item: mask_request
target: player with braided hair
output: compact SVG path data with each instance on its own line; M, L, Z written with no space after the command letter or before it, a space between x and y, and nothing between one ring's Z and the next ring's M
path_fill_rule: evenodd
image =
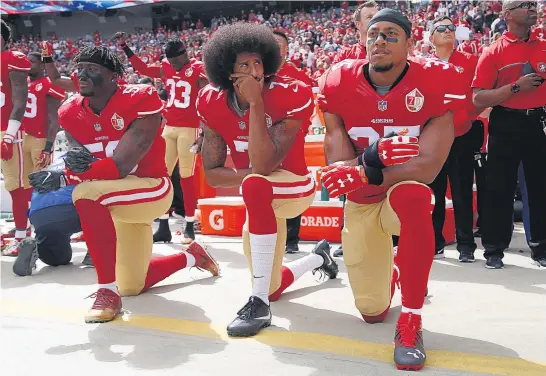
M194 172L196 154L190 150L198 139L200 123L195 104L199 90L208 83L202 62L189 58L184 43L177 38L170 39L164 43L165 58L161 62L159 66L145 64L131 49L126 43L124 33L119 32L114 35L118 42L118 46L124 51L134 68L141 74L154 78L162 79L168 91L168 99L164 114L166 125L163 132L163 136L166 142L166 152L165 157L168 170L171 174L178 160L179 165L180 181L183 193L186 218L186 225L183 238L183 243L189 243L196 238L193 226L195 212L197 204L197 196L195 191ZM168 222L169 214L164 214L160 219L159 229L154 235L154 242L164 241L169 243L172 238Z
M162 214L170 207L172 200L172 188L164 159L165 151L165 140L161 137L163 104L154 87L147 85L118 85L117 78L124 73L124 67L118 56L103 47L89 47L81 50L74 58L77 68L78 84L81 95L76 95L62 105L59 111L59 123L64 128L71 146L80 148L69 151L65 159L67 169L59 171L45 170L31 174L31 183L41 194L68 185L75 185L72 196L98 277L99 289L92 297L97 298L84 320L89 323L111 321L121 311L121 296L137 295L179 270L193 266L210 271L214 275L218 274L218 265L200 244L192 243L185 252L169 256L151 258L153 244L151 227L153 220Z

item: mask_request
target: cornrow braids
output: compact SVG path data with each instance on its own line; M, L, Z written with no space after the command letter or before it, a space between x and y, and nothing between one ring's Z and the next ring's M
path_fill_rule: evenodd
M74 56L73 61L76 64L83 62L95 63L104 67L116 73L120 77L126 73L126 69L123 63L117 54L109 50L108 48L100 46L88 46L80 49Z

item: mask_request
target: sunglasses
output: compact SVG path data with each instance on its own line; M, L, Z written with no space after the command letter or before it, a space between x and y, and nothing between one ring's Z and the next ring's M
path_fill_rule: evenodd
M521 3L520 4L508 9L509 10L514 10L519 8L524 9L529 9L533 7L537 8L537 3L535 2L530 1Z
M456 28L456 26L452 24L448 25L440 25L433 29L432 33L434 33L436 31L443 33L450 29L451 32L455 32Z

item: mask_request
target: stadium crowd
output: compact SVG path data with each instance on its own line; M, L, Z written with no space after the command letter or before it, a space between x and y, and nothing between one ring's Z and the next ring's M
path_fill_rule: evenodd
M297 11L291 14L283 14L276 12L242 11L239 17L226 18L221 15L212 19L209 25L204 25L200 19L181 23L179 30L171 30L160 27L153 31L136 32L130 35L129 39L137 55L148 64L161 62L162 44L168 39L177 37L186 42L189 56L201 60L203 46L214 32L221 26L243 20L264 24L274 29L284 32L289 38L288 59L316 80L335 60L337 55L347 48L359 42L359 33L355 26L353 14L355 7L349 6L348 2L342 2L340 8L316 8L309 11ZM435 1L425 6L416 3L411 9L406 9L406 2L388 1L378 1L380 9L386 7L399 10L407 15L413 24L412 35L416 42L414 52L415 56L429 57L434 49L426 38L426 32L431 30L433 20L438 17L445 16L451 17L457 26L467 26L470 31L470 39L462 42L458 48L478 56L488 47L491 42L498 39L506 29L506 23L501 14L502 1ZM83 36L75 41L52 35L51 40L54 51L54 59L61 74L67 76L75 70L71 60L75 53L83 46L93 43L97 45L108 46L112 51L116 51L116 43L110 36L102 35L99 30L94 33ZM13 49L24 53L39 52L40 36L24 36L14 42ZM546 35L546 1L540 1L538 9L538 21L535 27L535 32L544 39ZM142 77L130 66L126 78L128 83L136 83ZM157 79L157 85L161 87L161 82Z

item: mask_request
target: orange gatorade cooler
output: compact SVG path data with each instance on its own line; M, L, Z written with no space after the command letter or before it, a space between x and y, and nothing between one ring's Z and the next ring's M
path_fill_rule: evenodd
M305 159L308 169L312 175L315 179L316 183L316 190L321 191L319 169L326 165L323 140L324 140L324 135L308 135L306 138L304 153L305 151Z
M318 241L326 238L330 242L341 242L341 230L343 215L343 202L335 200L336 201L314 201L312 204L302 215L299 239L306 241Z
M238 236L242 236L242 228L246 219L246 211L242 197L217 197L197 200L201 216L201 233L205 235Z
M216 190L212 187L207 184L202 165L201 155L197 155L194 168L194 182L195 190L197 193L198 198L211 198L216 196Z

